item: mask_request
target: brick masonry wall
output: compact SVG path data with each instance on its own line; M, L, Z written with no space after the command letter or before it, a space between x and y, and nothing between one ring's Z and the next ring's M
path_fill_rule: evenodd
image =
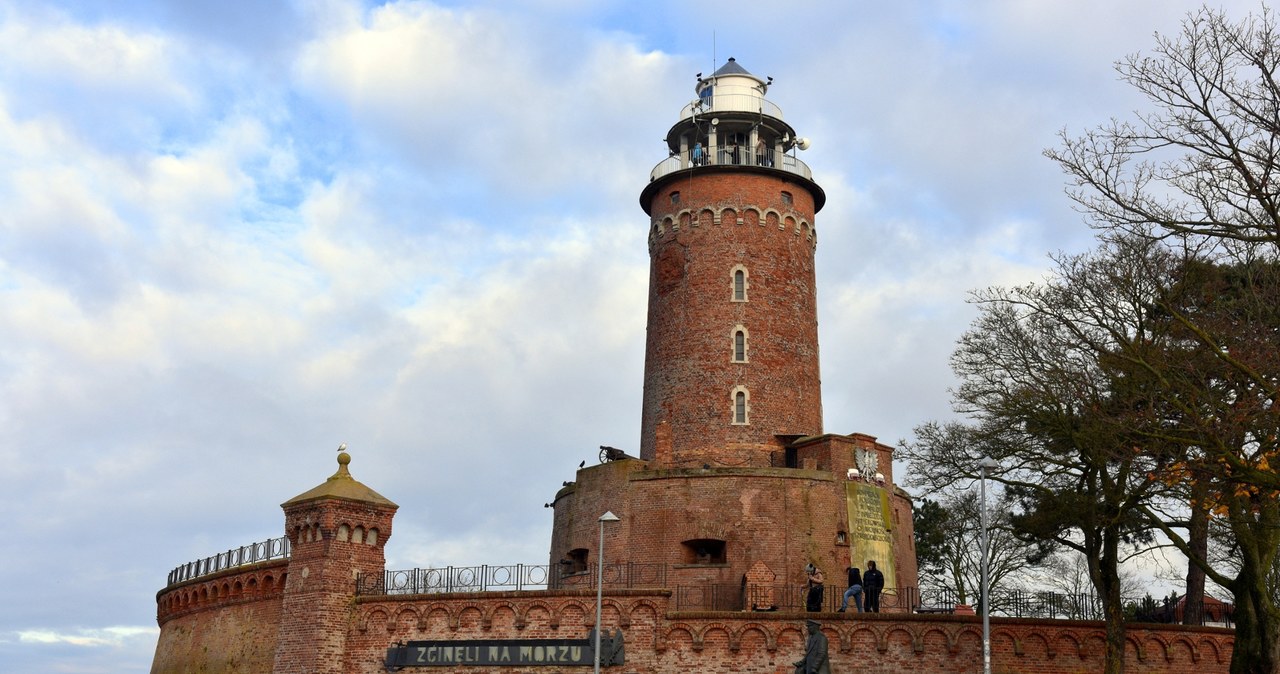
M626 665L604 670L622 673L792 673L791 664L803 654L805 618L817 617L829 639L833 671L877 674L981 672L981 624L978 616L956 616L772 613L671 613L669 592L605 591L604 626L622 627L626 640ZM426 640L585 638L594 620L594 593L587 591L464 594L357 600L343 670L348 674L379 674L386 648L399 641ZM992 618L993 671L999 674L1092 674L1102 670L1103 623ZM1126 670L1132 674L1224 674L1228 671L1233 639L1229 629L1144 625L1129 628ZM516 669L453 666L448 671L515 674ZM577 668L536 667L538 673L582 671Z
M658 190L651 205L650 249L651 265L641 439L641 458L655 459L657 426L668 422L671 441L670 466L768 466L770 452L783 446L775 434L818 435L822 430L814 261L813 197L803 185L776 175L729 169L689 173ZM749 424L732 424L733 390L740 385L748 391ZM747 331L747 362L732 362L733 332L740 325ZM733 301L733 272L739 265L746 270L747 301ZM791 204L783 202L782 192L791 194ZM674 191L680 194L678 203L671 202Z
M598 516L609 510L622 519L606 526L606 563L628 562L674 566L668 574L668 586L709 582L729 586L738 584L755 565L762 562L776 575L778 584L803 584L805 566L811 562L824 569L828 578L828 592L844 592L844 569L850 565L862 567L866 559L851 559L854 542L846 513L845 474L853 464L854 448L873 449L882 455L880 462L888 480L892 480L891 448L876 443L871 436L822 436L797 450L810 468L654 468L654 463L637 460L615 461L578 470L574 483L557 493L549 563L556 565L574 549L587 549L590 566L596 565L599 534ZM892 507L896 586L914 588L917 582L910 500L886 481ZM725 564L689 566L683 542L701 539L725 541Z
M214 672L230 674L251 674L271 671L280 623L284 580L288 560L277 560L228 571L168 588L157 594L157 615L161 629L151 670L152 674L181 674L193 672Z
M285 504L286 528L292 548L274 668L275 674L338 674L341 670L351 603L355 595L355 581L359 574L381 574L385 566L384 545L390 536L395 507L324 497L317 501ZM379 532L371 542L366 535L371 531ZM364 536L353 535L358 526Z

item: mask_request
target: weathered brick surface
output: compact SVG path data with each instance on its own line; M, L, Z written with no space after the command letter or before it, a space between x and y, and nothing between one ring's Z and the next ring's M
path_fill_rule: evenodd
M157 615L161 630L151 670L152 674L181 674L191 672L215 672L231 674L253 674L271 671L281 617L283 582L288 560L276 560L233 570L169 588L157 594Z
M338 674L342 672L351 604L355 595L355 580L361 573L378 577L384 570L385 562L383 546L390 536L395 507L333 498L323 498L314 501L285 504L286 530L292 549L273 670L274 674ZM370 532L376 532L376 538L370 542Z
M791 674L791 663L803 654L803 621L813 614L757 613L672 613L669 593L634 591L606 592L603 625L623 628L626 638L627 665L604 670L639 674L695 672L734 674L744 672ZM376 674L387 647L399 641L432 640L584 638L594 621L594 595L591 591L539 593L494 593L359 601L354 628L350 636L346 671L352 674ZM818 614L829 640L833 671L881 674L981 672L981 620L976 616ZM1102 670L1102 623L993 618L992 622L993 670L999 674L1092 674ZM1229 629L1168 626L1136 626L1130 629L1126 671L1139 674L1215 674L1228 672L1232 640ZM517 668L450 667L450 672L515 672ZM578 672L581 668L537 667L536 672Z
M605 590L603 625L624 629L627 665L604 670L632 674L673 674L682 672L788 674L803 650L803 619L817 617L829 639L833 671L877 674L968 673L981 672L981 624L978 616L954 616L724 612L698 613L673 611L670 591ZM332 661L310 671L337 671L346 674L382 674L385 650L399 641L444 640L584 638L594 622L594 591L569 591L469 593L355 599L347 602L342 629L334 635L341 648ZM274 639L281 620L280 601L215 603L164 622L154 672L226 672L262 674L272 671L270 658L261 656ZM992 618L993 671L999 674L1094 674L1102 669L1103 623ZM1126 672L1141 674L1225 674L1229 669L1233 636L1228 629L1135 625L1128 632ZM516 674L521 668L454 667L416 670L504 674ZM549 666L528 670L542 674L583 671L581 667L563 668Z
M588 559L593 566L598 558L599 516L607 510L623 516L619 522L606 525L605 561L669 565L668 586L714 583L724 586L740 585L745 575L762 562L777 577L777 583L799 585L805 581L804 567L811 562L827 571L829 592L843 592L843 570L848 566L864 566L865 559L851 559L853 538L847 516L845 478L857 446L880 452L894 518L896 587L914 588L917 583L910 501L904 494L892 490L891 449L877 443L869 435L819 437L798 447L799 456L811 469L702 467L659 469L642 460L616 461L580 469L574 484L561 490L556 497L550 561L554 566L576 549L588 549ZM688 565L684 541L712 539L726 542L724 564Z
M822 430L814 265L813 197L806 188L780 172L758 172L729 168L692 171L657 190L649 210L651 263L640 457L654 459L658 424L669 423L672 451L670 467L712 465L769 466L770 452L783 447L776 435L820 435ZM739 385L749 392L749 424L733 424L733 391ZM741 325L748 335L746 362L732 361L733 332ZM747 273L746 301L733 300L733 271L741 266ZM792 204L783 203L782 192L791 194ZM672 203L672 192L680 192L679 203Z

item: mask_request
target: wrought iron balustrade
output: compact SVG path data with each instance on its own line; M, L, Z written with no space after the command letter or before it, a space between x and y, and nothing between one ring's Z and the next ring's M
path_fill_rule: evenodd
M777 155L771 147L765 155L757 155L755 148L744 146L739 147L738 160L734 161L732 149L721 146L714 152L704 147L702 157L695 157L692 149L682 155L673 155L658 163L651 171L650 182L667 175L683 169L693 169L706 166L753 166L777 169L812 180L812 171L806 163L793 155L782 153L780 163L776 160Z
M292 554L288 537L281 537L261 542L249 544L182 565L172 570L168 575L167 587L229 569L265 561L288 558Z

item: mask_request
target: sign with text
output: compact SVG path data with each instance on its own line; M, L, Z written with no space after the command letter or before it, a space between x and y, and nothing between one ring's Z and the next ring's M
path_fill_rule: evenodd
M385 663L387 671L395 671L407 667L496 666L594 665L592 639L583 639L412 641L395 645L388 649ZM613 637L606 629L601 638L602 665L622 664L621 629Z
M846 500L852 547L851 554L852 566L864 566L865 561L874 559L884 575L886 588L896 588L897 584L894 560L892 511L887 490L877 486L851 481L846 483Z

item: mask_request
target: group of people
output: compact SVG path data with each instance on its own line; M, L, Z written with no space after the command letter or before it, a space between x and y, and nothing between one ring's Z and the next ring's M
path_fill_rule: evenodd
M773 166L772 157L769 151L768 145L762 138L757 141L755 152L756 164L762 166ZM708 157L701 142L696 142L691 151L691 161L694 166L700 166L708 164ZM727 155L727 162L736 165L741 164L741 153L739 145L736 140L731 142L728 148L724 150Z
M839 612L845 612L851 596L859 613L865 610L869 612L880 612L880 595L884 586L884 577L874 560L868 560L865 573L856 567L847 567L848 586L844 594ZM817 621L807 619L806 624L808 634L804 658L794 663L796 674L831 674L828 652L828 639L822 632ZM807 577L806 588L806 610L810 612L822 611L825 580L825 574L811 562L806 568Z
M851 596L858 612L869 612L880 612L880 596L884 586L884 577L882 572L878 569L874 560L868 560L865 573L856 567L847 567L847 588L843 594L842 603L837 612L846 612ZM822 610L825 581L825 574L812 563L806 567L807 576L806 589L806 610L810 612L818 612Z

